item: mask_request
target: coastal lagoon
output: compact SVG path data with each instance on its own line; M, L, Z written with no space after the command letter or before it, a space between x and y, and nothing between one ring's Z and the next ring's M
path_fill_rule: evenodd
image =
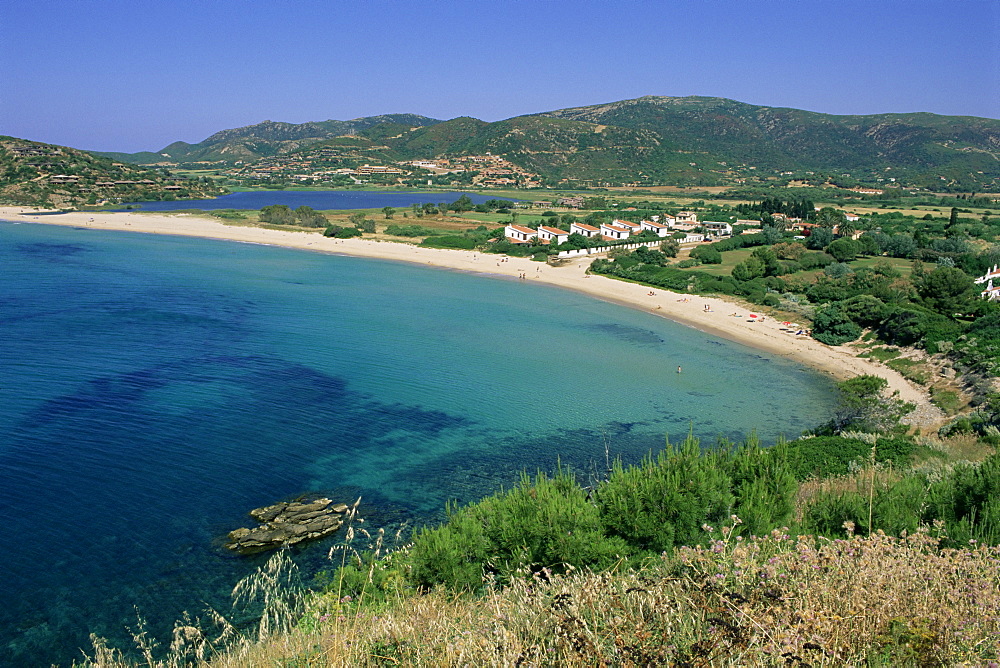
M238 192L212 199L139 202L122 205L117 210L133 209L147 212L170 211L195 209L206 210L234 209L255 210L271 205L285 205L294 209L304 205L317 210L340 210L382 208L388 206L402 210L407 209L413 204L434 203L452 203L465 194L477 205L492 199L509 199L473 193L451 192L412 192L339 190L333 191L282 191L262 191Z
M0 369L0 503L6 513L2 542L6 577L0 596L0 664L33 666L78 659L91 631L124 648L139 611L162 644L184 610L198 616L208 604L229 616L231 586L267 559L236 557L221 547L226 531L249 524L247 510L304 493L320 493L349 504L361 496L360 515L371 529L437 521L447 500L468 502L515 482L521 470L552 470L559 460L587 479L603 475L606 451L631 463L692 431L710 444L719 436L738 439L754 428L767 444L781 433L792 437L830 417L832 381L807 368L642 312L546 286L419 266L230 242L40 225L0 223ZM292 551L307 579L325 566L333 538Z

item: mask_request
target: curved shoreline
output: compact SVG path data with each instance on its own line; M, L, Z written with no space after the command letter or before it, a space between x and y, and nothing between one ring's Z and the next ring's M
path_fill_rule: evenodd
M796 336L795 332L770 318L748 318L750 311L740 305L719 298L681 294L585 273L592 258L575 259L557 268L527 259L484 254L473 251L424 248L407 244L360 239L333 239L314 233L235 226L189 214L163 215L148 213L73 212L40 216L26 207L0 207L0 220L110 230L186 236L279 246L303 250L396 261L545 284L576 291L591 297L650 312L729 340L790 358L841 380L866 373L886 378L892 391L898 391L901 399L916 404L923 420L912 420L914 424L933 422L932 416L943 415L931 404L928 392L905 379L898 372L864 358L857 358L847 346L830 347L806 336Z

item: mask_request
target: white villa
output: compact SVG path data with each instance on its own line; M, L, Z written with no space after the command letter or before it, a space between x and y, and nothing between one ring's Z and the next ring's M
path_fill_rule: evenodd
M642 231L651 231L655 233L660 237L667 237L671 232L670 226L658 222L643 220L640 225Z
M1000 266L994 264L993 270L988 270L984 276L977 278L974 282L979 285L986 284L986 288L981 291L981 298L993 301L1000 301L1000 286L994 286L994 280L1000 281Z
M531 239L537 236L536 230L522 226L513 224L510 224L504 227L504 233L507 238L514 243L528 243Z
M573 222L570 226L570 234L579 234L588 238L601 234L601 229L582 223Z
M698 222L696 213L688 211L680 211L675 218L675 222L680 223L696 223Z
M631 231L629 228L619 226L612 223L602 223L600 227L600 232L603 237L612 240L620 240L629 238Z
M642 229L640 224L629 221L624 220L614 219L611 224L611 225L628 229L633 234L638 234Z
M540 225L537 230L537 236L540 241L558 244L561 244L567 241L570 233L559 229Z
M708 232L716 236L731 236L733 232L733 228L730 223L724 222L705 221L699 224Z

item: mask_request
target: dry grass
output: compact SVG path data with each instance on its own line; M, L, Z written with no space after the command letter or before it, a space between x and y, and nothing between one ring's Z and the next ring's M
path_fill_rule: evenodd
M147 653L140 666L208 665L229 668L252 666L585 666L712 665L987 665L1000 658L1000 547L972 546L962 550L944 550L925 532L897 539L882 534L836 540L789 536L777 531L765 537L736 538L727 526L724 539L662 557L641 570L616 573L572 572L564 576L542 572L477 598L438 591L400 596L378 607L356 608L352 601L327 595L312 600L299 626L287 632L273 632L251 641L234 644L204 663L194 654L175 652L160 662ZM111 666L133 665L105 651L90 665Z
M716 541L703 548L684 548L639 572L529 576L482 598L461 597L440 591L402 597L381 610L352 610L350 602L340 601L340 611L330 612L328 600L296 632L242 647L211 662L212 666L581 666L842 664L907 665L984 665L998 659L1000 631L1000 548L974 547L964 550L942 550L925 532L898 539L879 534L833 541L773 533L767 537Z

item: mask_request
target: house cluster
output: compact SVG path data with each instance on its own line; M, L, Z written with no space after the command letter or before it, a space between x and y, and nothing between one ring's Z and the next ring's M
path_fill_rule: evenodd
M732 225L726 222L698 221L696 213L684 211L674 216L652 216L650 220L643 220L638 223L619 219L606 223L601 223L599 227L579 222L572 222L568 231L546 226L539 226L537 230L511 223L505 227L505 236L511 242L517 244L539 243L544 244L561 244L568 240L569 235L576 234L589 238L597 237L605 241L621 241L644 232L653 232L657 237L666 238L679 231L687 234L681 241L685 243L705 241L706 235L692 232L695 228L700 227L710 234L716 236L731 236L733 231Z
M14 146L9 149L12 155L16 157L51 156L61 155L62 152L56 148L50 148L42 146Z
M1000 266L995 265L992 269L987 271L985 275L976 279L975 284L981 285L985 284L987 286L980 292L981 298L992 301L1000 301L1000 285L994 286L995 279L1000 284Z

